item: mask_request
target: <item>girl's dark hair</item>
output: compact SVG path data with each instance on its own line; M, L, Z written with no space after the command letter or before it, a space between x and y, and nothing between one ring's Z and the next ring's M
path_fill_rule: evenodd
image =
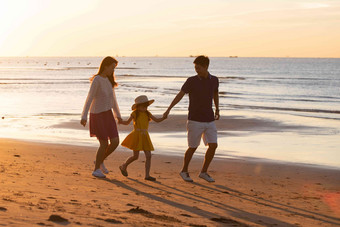
M136 115L136 119L134 120L137 120L139 114L138 107L138 106L142 106L143 105L148 106L148 104L147 103L143 103L141 104L137 104L136 109L134 111ZM150 121L151 118L150 117L151 113L148 111L146 111L149 121Z
M94 78L96 76L102 73L105 69L105 67L112 65L113 63L118 64L118 61L114 58L110 56L106 56L102 61L97 74L93 76L90 80L92 81ZM115 81L115 77L114 72L112 74L108 76L108 78L112 85L112 87L117 87L118 85L119 84Z

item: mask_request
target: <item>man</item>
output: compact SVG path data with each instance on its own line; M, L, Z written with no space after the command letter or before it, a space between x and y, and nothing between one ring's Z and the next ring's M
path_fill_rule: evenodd
M217 145L217 129L214 121L219 119L219 100L218 89L219 83L218 78L212 75L208 72L209 62L209 58L205 56L199 56L194 60L196 76L189 77L164 114L165 117L167 117L171 109L182 99L185 94L189 94L189 109L187 125L188 147L184 157L184 162L182 170L180 174L184 181L193 182L188 173L188 167L193 155L200 143L201 137L203 138L205 145L208 145L203 166L199 177L204 179L209 182L214 182L215 180L207 174L207 170L214 156ZM215 107L215 114L212 107L212 101L214 101Z

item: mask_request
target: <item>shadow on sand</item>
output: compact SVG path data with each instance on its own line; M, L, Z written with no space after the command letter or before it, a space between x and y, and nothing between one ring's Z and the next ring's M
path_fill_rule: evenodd
M229 224L232 226L249 226L241 221L267 226L271 225L286 226L297 226L292 224L270 217L248 212L244 210L219 202L217 196L215 200L199 195L171 186L165 184L158 181L145 183L135 179L127 178L129 180L142 186L143 187L133 187L120 181L113 179L106 179L106 181L120 187L153 200L176 208L188 212L180 215L191 217L194 215L200 216L221 224ZM235 197L239 199L254 203L257 205L269 207L295 215L299 215L303 217L321 221L327 223L336 225L340 225L340 219L324 215L317 214L312 212L271 201L257 198L253 196L231 189L221 185L217 185L209 186L198 183L190 183L193 185L200 187L205 190L211 190L223 196ZM223 213L227 214L228 218L209 211L209 205L219 209ZM154 189L169 195L165 198L158 196L153 193L150 193L150 188ZM190 205L179 202L183 198L191 201L195 206ZM138 207L134 209L140 209L141 213L147 213L151 218L153 214ZM196 207L201 204L200 208Z

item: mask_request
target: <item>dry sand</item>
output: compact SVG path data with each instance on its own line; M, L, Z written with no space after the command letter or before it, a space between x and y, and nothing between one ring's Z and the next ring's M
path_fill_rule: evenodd
M91 176L96 149L91 147L85 147L35 143L4 139L0 139L0 226L110 226L114 224L121 226L316 226L340 226L340 171L307 166L225 159L214 159L209 172L215 179L216 183L209 183L197 177L202 164L202 158L197 157L192 160L190 170L194 183L186 183L178 176L182 163L182 157L165 156L155 152L152 159L151 174L157 178L157 182L144 181L144 156L130 166L128 179L121 175L118 166L131 154L118 149L105 163L111 171L104 180L95 178Z

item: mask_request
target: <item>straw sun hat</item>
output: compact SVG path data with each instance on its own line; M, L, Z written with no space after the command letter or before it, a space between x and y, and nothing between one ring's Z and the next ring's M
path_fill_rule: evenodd
M152 100L148 100L147 96L143 95L139 96L135 99L135 104L132 105L131 109L134 110L135 110L138 104L142 104L147 103L149 105L150 105L154 102L153 98Z

